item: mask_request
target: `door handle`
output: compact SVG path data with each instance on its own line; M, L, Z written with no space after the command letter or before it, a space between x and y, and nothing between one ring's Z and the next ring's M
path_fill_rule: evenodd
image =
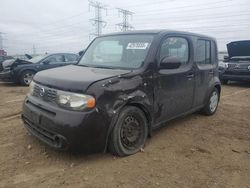
M194 73L189 73L187 76L187 78L192 79L190 78L194 78Z
M214 74L214 71L213 70L209 70L208 74L209 73L210 74Z

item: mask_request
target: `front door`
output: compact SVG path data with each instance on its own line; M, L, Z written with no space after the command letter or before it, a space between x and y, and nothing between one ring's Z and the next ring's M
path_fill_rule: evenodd
M154 105L155 113L155 125L158 125L163 122L170 119L180 115L188 111L192 108L193 103L194 91L194 86L195 74L193 66L193 46L190 39L183 36L167 36L161 45L160 50L158 56L158 69L155 74L155 87L154 85L155 101ZM168 57L174 59L176 59L181 62L180 68L172 69L165 69L160 67L160 62L164 57Z

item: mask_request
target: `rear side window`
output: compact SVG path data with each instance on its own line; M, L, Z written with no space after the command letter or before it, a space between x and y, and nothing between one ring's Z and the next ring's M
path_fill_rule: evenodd
M201 65L212 64L211 57L211 42L207 40L198 40L197 45L197 51L196 49L197 54L196 59L197 63Z
M160 60L161 60L166 57L168 57L180 60L180 62L184 65L188 63L189 57L189 47L187 39L186 39L182 37L169 37L165 39L161 47L160 52Z
M64 61L64 56L62 55L52 55L45 59L46 62L50 64L57 64L65 62Z
M68 62L77 61L78 60L78 56L73 54L66 54L65 57L65 61Z

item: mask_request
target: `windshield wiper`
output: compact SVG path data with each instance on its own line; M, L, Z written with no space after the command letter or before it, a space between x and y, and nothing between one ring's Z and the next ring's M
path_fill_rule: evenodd
M76 64L74 65L85 67L91 67L83 64L82 64Z
M113 67L103 66L91 66L94 68L98 68L111 69L115 69Z

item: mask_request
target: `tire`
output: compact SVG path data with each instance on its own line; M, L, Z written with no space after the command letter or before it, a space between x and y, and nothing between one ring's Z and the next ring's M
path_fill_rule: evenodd
M207 103L202 110L202 113L205 115L213 115L216 111L217 110L220 96L220 93L219 93L217 88L214 88L211 93L210 92L209 98Z
M118 117L118 120L115 125L111 133L108 147L110 152L114 155L121 156L126 156L134 154L138 152L142 148L143 148L148 135L148 123L146 118L144 112L139 109L139 108L131 106L129 106L124 108L121 112Z
M228 80L221 80L221 83L225 85L228 84Z
M32 80L34 75L35 75L35 72L30 70L25 70L27 71L23 71L21 74L20 79L20 84L24 86L29 86L29 85Z

